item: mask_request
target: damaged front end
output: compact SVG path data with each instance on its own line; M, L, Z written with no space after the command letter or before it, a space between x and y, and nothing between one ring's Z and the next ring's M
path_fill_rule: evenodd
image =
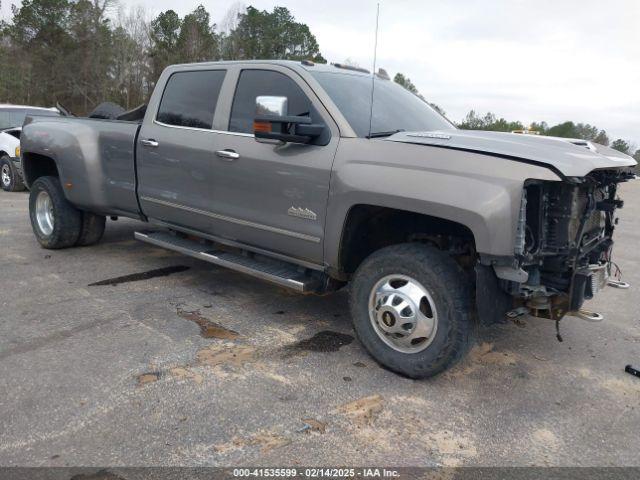
M515 254L515 265L508 267L495 266L501 289L515 299L515 308L509 312L509 316L527 313L537 317L559 320L566 315L575 315L588 320L599 321L601 316L583 310L583 303L597 294L607 283L623 288L627 285L619 281L619 270L612 261L613 233L617 222L616 211L624 205L617 195L618 185L635 177L630 170L613 170L596 170L585 177L568 179L562 182L532 181L525 183L517 228Z

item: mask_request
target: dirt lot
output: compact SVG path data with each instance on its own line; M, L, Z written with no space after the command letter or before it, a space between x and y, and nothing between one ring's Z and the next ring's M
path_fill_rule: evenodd
M640 328L636 291L607 290L589 306L606 315L606 321L595 325L570 317L562 322L563 343L557 342L552 322L530 318L486 329L468 359L448 373L428 381L411 381L377 367L353 337L344 292L323 298L297 296L259 281L134 241L132 233L143 225L133 221L109 222L105 240L96 247L48 252L37 246L28 221L28 194L0 194L0 465L60 466L69 465L364 465L425 466L444 465L639 465L640 380L623 372L625 364L640 366ZM615 260L621 265L627 281L640 288L640 186L640 181L623 189L627 204L622 214ZM152 272L115 282L110 278Z

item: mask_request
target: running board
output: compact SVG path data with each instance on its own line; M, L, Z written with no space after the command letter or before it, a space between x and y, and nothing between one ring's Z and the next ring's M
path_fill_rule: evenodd
M253 276L260 279L303 293L310 293L316 291L320 286L320 279L305 273L305 268L279 261L274 261L264 258L257 258L239 253L217 249L211 243L204 243L167 232L135 232L136 239L153 245L171 250L223 267Z

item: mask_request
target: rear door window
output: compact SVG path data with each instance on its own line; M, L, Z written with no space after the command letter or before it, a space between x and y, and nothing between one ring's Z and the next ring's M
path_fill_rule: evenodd
M323 120L312 105L311 101L298 85L288 76L279 72L266 70L243 70L239 79L233 103L229 127L229 131L244 133L253 133L253 124L256 113L256 96L283 96L288 98L288 114L294 116L311 116L312 123L324 124Z
M201 71L179 72L172 74L166 85L158 111L156 120L165 124L176 126L206 129L212 129L214 113L226 72L222 70L203 70Z

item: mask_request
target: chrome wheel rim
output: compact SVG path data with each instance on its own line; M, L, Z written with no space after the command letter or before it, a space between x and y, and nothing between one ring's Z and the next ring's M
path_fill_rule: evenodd
M374 285L369 298L369 314L371 323L378 336L389 346L395 350L404 353L418 353L427 348L433 341L437 330L438 318L435 302L427 289L414 279L405 275L396 274L383 277Z
M9 165L3 163L1 171L1 176L2 184L7 187L10 185L11 181L11 174L10 170Z
M40 191L36 199L36 219L39 229L43 234L48 236L53 232L54 224L53 204L50 195L44 191Z

